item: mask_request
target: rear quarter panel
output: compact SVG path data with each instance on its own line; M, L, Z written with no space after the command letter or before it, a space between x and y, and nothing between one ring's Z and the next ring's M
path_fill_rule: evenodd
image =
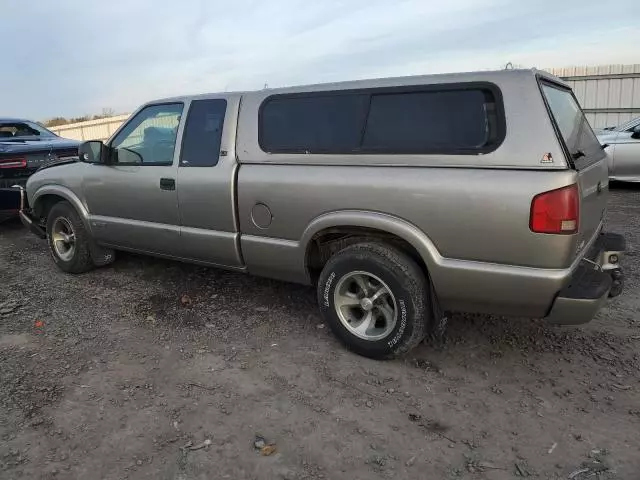
M240 228L243 234L297 241L314 219L328 212L354 210L385 213L404 220L422 230L443 257L481 262L540 268L567 268L574 257L576 243L566 236L534 234L529 228L531 200L537 193L565 186L575 179L572 171L554 172L451 168L355 167L272 165L245 165L239 171L239 208ZM266 228L260 228L252 222L252 207L260 203L268 206L272 213L272 224Z
M566 284L577 248L576 235L565 236L534 234L529 229L530 202L535 194L567 185L575 181L573 171L551 172L438 168L346 167L243 165L239 173L239 211L242 251L248 270L253 273L306 283L305 254L309 239L308 231L321 219L346 214L353 219L353 226L372 226L362 222L365 216L378 216L377 226L382 230L395 233L391 228L401 223L405 231L413 228L421 237L414 243L425 262L442 306L446 309L520 316L541 317L546 314L557 292ZM252 209L257 204L267 205L273 216L268 228L260 228L252 221Z

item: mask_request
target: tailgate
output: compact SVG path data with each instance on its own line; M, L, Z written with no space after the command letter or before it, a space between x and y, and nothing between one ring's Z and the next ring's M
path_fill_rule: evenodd
M585 246L594 235L598 233L605 216L607 202L608 184L608 168L606 159L596 162L578 171L579 175L579 186L581 194L580 220L579 229L579 250Z
M577 252L581 251L598 232L605 215L608 192L608 172L607 155L594 133L572 92L568 87L545 80L541 80L541 87L559 137L563 145L568 165L578 172L578 184L581 197Z

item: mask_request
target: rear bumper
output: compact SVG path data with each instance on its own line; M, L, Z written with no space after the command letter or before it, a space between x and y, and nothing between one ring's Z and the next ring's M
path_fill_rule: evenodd
M21 192L20 188L0 188L0 222L17 216L21 206Z
M574 272L568 285L558 294L546 319L551 323L567 325L583 324L590 321L604 304L609 296L616 296L620 294L623 286L624 276L620 265L620 261L626 248L625 239L620 234L604 233L599 237L582 263Z

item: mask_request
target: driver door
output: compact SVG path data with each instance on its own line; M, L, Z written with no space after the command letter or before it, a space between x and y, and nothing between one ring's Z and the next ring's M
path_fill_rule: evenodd
M133 115L126 125L121 128L109 144L114 150L110 164L89 164L83 180L83 190L89 212L93 237L100 243L119 248L148 253L174 256L179 250L179 237L180 233L176 184L177 168L176 141L181 122L184 105L180 103L167 103L146 106Z

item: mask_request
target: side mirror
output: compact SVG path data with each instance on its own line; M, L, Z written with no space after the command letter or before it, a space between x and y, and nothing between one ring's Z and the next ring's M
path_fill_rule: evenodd
M91 163L107 163L107 148L102 141L94 140L83 142L78 149L80 162Z
M633 128L631 137L635 139L640 139L640 125L638 125Z

